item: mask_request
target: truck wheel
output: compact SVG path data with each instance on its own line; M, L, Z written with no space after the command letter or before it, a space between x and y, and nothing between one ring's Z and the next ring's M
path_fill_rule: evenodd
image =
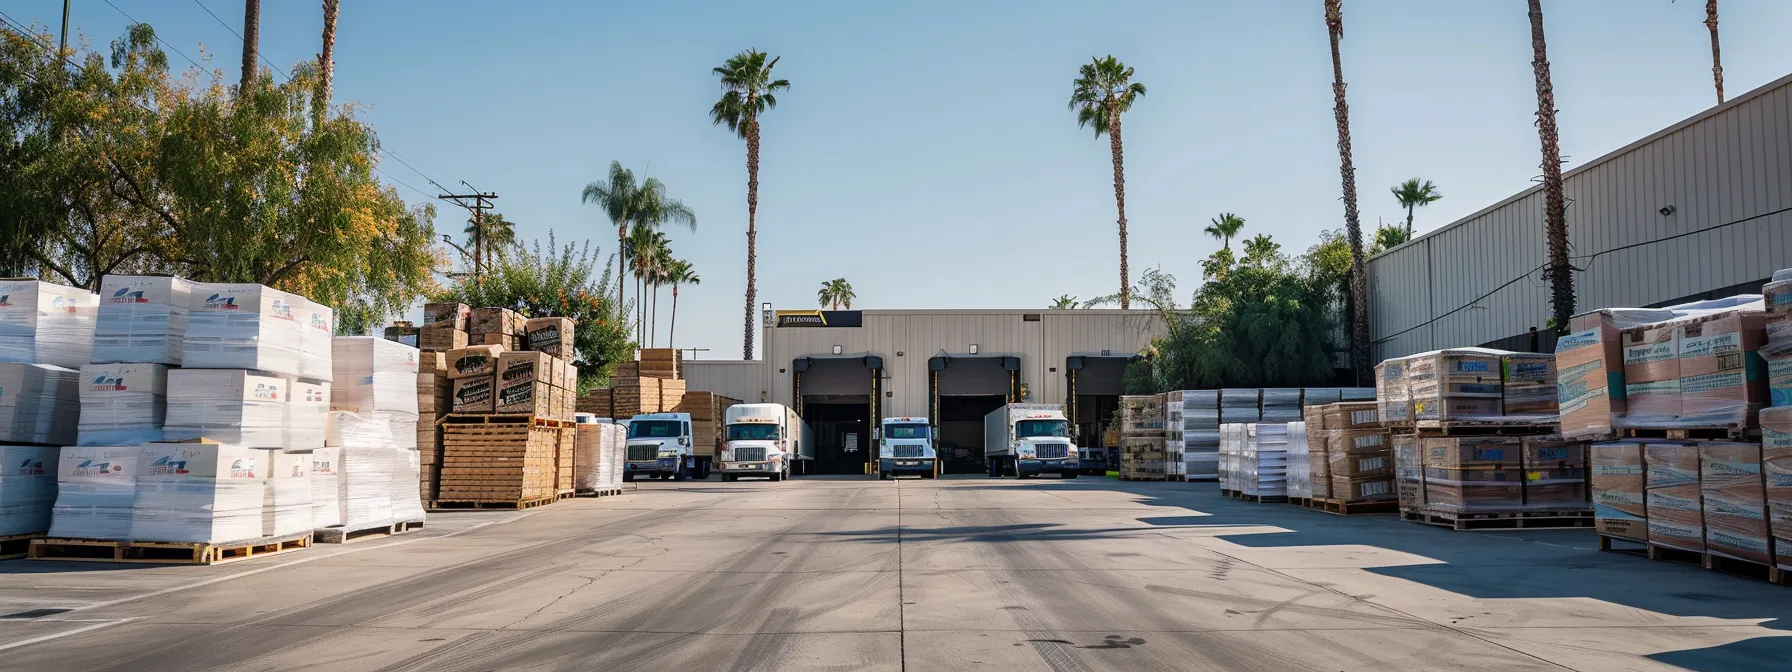
M998 478L1002 476L999 466L1001 463L999 458L990 458L988 461L988 477L993 478Z
M680 462L671 475L671 480L678 481L683 481L687 479L689 469L683 461Z
M879 480L889 480L890 476L889 472L881 471L879 473Z
M1014 459L1012 460L1006 460L1011 466L1012 476L1018 480L1022 478L1021 470L1018 463L1018 459Z
M625 472L622 478L623 482L632 482L635 480L632 472Z
M733 475L727 474L722 474L722 482L734 482L737 478Z

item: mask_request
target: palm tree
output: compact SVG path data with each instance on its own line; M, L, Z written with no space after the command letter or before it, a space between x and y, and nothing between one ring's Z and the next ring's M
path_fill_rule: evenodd
M1205 228L1204 232L1216 239L1222 240L1222 246L1229 250L1229 240L1238 235L1245 223L1244 219L1232 213L1224 213L1210 221L1210 225Z
M672 308L668 342L669 347L675 347L675 339L676 313L680 284L696 285L701 283L701 278L693 269L692 264L686 260L675 260L672 264L666 279L672 286Z
M657 228L668 222L681 224L694 231L697 225L694 212L680 201L665 197L665 186L656 178L649 177L638 184L632 171L623 168L617 160L610 163L607 180L588 183L582 191L582 202L600 206L618 231L618 258L617 279L618 305L622 305L625 278L630 268L630 256L633 250L628 240L631 230L636 227Z
M1057 310L1065 310L1076 309L1078 305L1077 297L1066 294L1056 298L1048 309Z
M1441 199L1442 195L1431 181L1414 177L1390 189L1400 205L1408 210L1403 240L1411 238L1413 231L1414 208L1424 206Z
M1324 8L1329 37L1331 61L1333 72L1334 113L1338 134L1342 196L1345 208L1345 226L1351 254L1350 288L1351 292L1351 358L1356 380L1359 385L1369 382L1369 328L1367 316L1367 289L1362 236L1357 205L1357 196L1350 138L1345 84L1343 80L1339 43L1342 37L1341 0L1325 0Z
M1245 253L1244 263L1260 267L1272 265L1280 253L1281 245L1277 243L1267 234L1260 234L1244 242Z
M259 0L246 0L243 36L243 46L240 90L246 97L250 85L258 74L258 65L259 19L260 19Z
M1552 296L1552 326L1558 330L1565 330L1574 311L1575 299L1572 270L1568 260L1568 239L1558 134L1551 80L1540 0L1528 0L1533 48L1533 66L1538 103L1536 126L1540 135L1545 201L1546 239L1549 261L1547 275L1550 281Z
M636 332L639 343L645 344L649 343L647 330L648 308L647 302L643 299L660 262L660 251L666 244L665 235L645 226L637 226L631 230L627 241L630 252L630 271L635 280L637 301L636 306Z
M492 268L500 250L507 249L516 242L515 225L500 213L493 212L479 217L469 218L463 231L471 247L481 256L485 268Z
M788 80L773 79L772 72L779 58L771 58L768 63L767 54L749 48L730 58L712 71L719 76L723 94L711 109L712 124L726 126L747 143L748 192L747 269L743 359L752 360L754 337L756 289L756 220L758 177L760 154L759 116L776 107L775 92L789 89Z
M651 306L652 306L649 331L649 340L650 346L657 345L657 293L659 288L667 283L667 277L670 271L671 265L675 260L671 255L669 243L663 235L657 235L656 245L652 253L651 271L648 279L652 292Z
M1122 118L1138 98L1146 94L1145 85L1131 81L1134 71L1110 55L1105 58L1092 58L1092 62L1081 66L1078 77L1073 84L1073 93L1068 107L1076 112L1079 128L1090 127L1098 138L1103 135L1109 137L1113 168L1120 250L1120 308L1129 309L1131 296L1129 279L1126 219L1125 215Z
M1707 18L1704 22L1709 29L1713 62L1713 71L1717 100L1720 105L1725 101L1723 86L1723 74L1721 62L1718 20L1718 0L1707 0L1706 5Z
M322 6L324 18L322 37L322 48L318 58L320 75L319 90L313 102L313 127L322 125L332 95L334 70L333 53L339 5L339 0L323 0Z
M852 300L856 297L849 282L843 278L838 278L823 283L818 293L818 301L822 307L833 309L843 308L850 310L852 305Z

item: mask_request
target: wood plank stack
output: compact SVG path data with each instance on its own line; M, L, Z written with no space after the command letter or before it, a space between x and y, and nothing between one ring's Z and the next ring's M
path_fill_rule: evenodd
M640 351L638 375L642 377L648 377L677 380L682 378L682 351L666 348L647 348Z
M562 428L526 423L463 423L451 422L443 425L443 461L438 502L524 502L557 497Z
M686 381L674 379L661 379L659 382L661 391L659 408L664 412L675 412L683 397L686 393Z
M707 391L687 391L671 412L690 413L693 427L693 441L698 448L710 447L719 452L723 442L722 425L726 408L743 402Z
M420 461L420 494L423 501L435 500L442 452L441 431L438 423L442 417L451 411L449 396L451 385L446 376L445 356L440 352L422 352L419 360L418 383L418 406L417 443Z
M603 418L614 418L613 392L612 388L595 388L576 400L577 411L583 413L590 413Z
M575 425L568 425L558 429L555 458L556 468L556 494L570 494L574 492L574 456L577 430Z
M632 378L614 378L613 401L615 418L631 418L640 414L660 412L661 394L661 379L649 377L636 377Z

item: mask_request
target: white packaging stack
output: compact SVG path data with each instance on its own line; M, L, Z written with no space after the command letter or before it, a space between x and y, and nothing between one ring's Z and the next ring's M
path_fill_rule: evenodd
M91 362L98 296L89 290L26 279L0 280L0 362L45 364L75 369Z
M1287 455L1289 438L1286 423L1249 423L1246 428L1241 468L1243 482L1242 493L1263 498L1287 497Z
M317 449L308 455L311 461L310 479L313 525L318 528L338 526L344 522L340 496L340 448L326 447Z
M297 297L299 314L295 318L301 334L299 342L299 376L310 380L333 383L332 341L334 333L334 309L313 302L303 297Z
M331 408L331 383L289 379L285 411L283 448L288 452L306 452L325 446L327 418Z
M603 439L602 425L598 424L596 415L586 413L575 413L575 423L576 429L573 462L574 468L573 477L575 490L586 491L604 489L602 453Z
M420 478L420 452L415 450L397 449L394 453L394 474L391 480L391 509L394 522L407 521L424 521L425 514L418 485Z
M51 513L49 537L120 540L130 538L132 515L142 454L140 445L118 446L67 447L60 450L57 472L57 494Z
M226 444L206 443L151 443L142 445L139 474L131 515L129 539L143 541L215 543L249 540L262 537L262 518L265 493L266 451Z
M1302 388L1301 393L1301 406L1327 405L1341 400L1342 388Z
M351 531L389 525L393 522L394 462L398 455L392 440L390 426L385 422L342 411L333 411L330 415L328 443L339 449L337 500L343 515L343 527ZM408 492L412 498L420 497L414 477L409 483Z
M0 445L0 488L0 536L36 533L43 533L51 527L51 511L57 497L57 473L59 449L55 447Z
M1312 498L1311 469L1305 421L1297 422L1287 423L1287 465L1286 469L1287 479L1287 493L1289 497Z
M183 369L168 371L167 413L164 434L168 440L207 439L227 444L258 448L282 448L286 440L287 381L281 378L237 370Z
M1218 474L1222 489L1235 492L1242 491L1243 483L1239 470L1245 442L1247 425L1243 423L1225 423L1220 426L1220 444L1218 456Z
M165 416L168 369L163 364L114 363L86 365L80 371L78 445L118 445L150 442L164 440L163 425Z
M601 448L603 460L600 475L601 482L608 488L619 488L623 482L623 475L626 459L626 428L622 425L611 422L602 423L603 442Z
M191 283L178 277L157 276L106 275L102 280L93 344L92 363L154 363L177 365L181 364L184 339L188 327Z
M305 311L300 307L301 297L256 284L214 283L193 283L189 303L189 322L182 349L182 366L186 368L224 369L242 369L274 374L301 375L300 356L304 332L297 320Z
M1181 433L1183 457L1187 481L1212 481L1218 479L1218 464L1220 413L1220 390L1187 390L1179 393L1182 412Z
M41 364L0 363L0 442L45 444L64 446L76 443L80 412L79 372L73 369Z
M262 536L282 537L304 533L315 528L312 485L310 477L313 458L312 454L291 454L277 450L261 450L258 458L265 460L268 465L263 483L262 521Z
M345 411L385 422L389 425L389 431L398 448L416 451L418 414L417 387L419 352L417 348L377 337L338 337L332 340L332 359L334 370L331 405L332 410Z
M1261 391L1261 411L1260 422L1283 424L1302 421L1302 390L1298 388L1268 388Z
M1220 423L1253 423L1260 420L1260 390L1252 388L1242 388L1240 389L1225 389L1220 391Z

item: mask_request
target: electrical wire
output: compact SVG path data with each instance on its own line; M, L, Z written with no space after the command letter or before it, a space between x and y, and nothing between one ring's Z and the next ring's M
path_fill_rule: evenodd
M234 29L231 25L221 19L199 0L193 0L197 5L240 41L246 42L241 34ZM284 80L290 80L290 75L282 70L258 50L257 54L260 60L267 65L275 72L280 74Z

